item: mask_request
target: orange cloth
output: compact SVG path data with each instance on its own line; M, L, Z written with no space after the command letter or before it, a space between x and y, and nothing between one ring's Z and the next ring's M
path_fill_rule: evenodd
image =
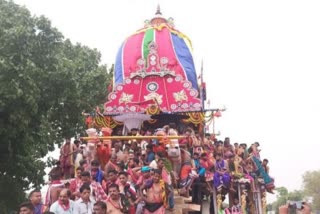
M104 168L108 161L110 160L111 154L108 147L107 147L103 145L97 147L97 156L102 168Z
M192 166L190 165L186 165L186 164L182 166L180 174L180 179L182 180L187 178L191 172L192 170Z

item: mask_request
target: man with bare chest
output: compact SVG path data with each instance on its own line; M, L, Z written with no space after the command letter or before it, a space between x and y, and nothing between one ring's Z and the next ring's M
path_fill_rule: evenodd
M165 208L167 204L167 192L169 191L166 184L165 183L161 178L161 171L157 169L155 169L152 181L150 182L145 183L140 189L140 195L142 195L144 202L145 200L144 214L151 214L149 213L158 214L164 214L165 212ZM143 193L144 189L146 192L145 196Z
M62 172L60 168L61 167L54 167L49 173L49 179L50 181L46 196L45 202L45 206L48 207L49 207L60 198L59 197L60 192L65 186L63 182L61 180L63 176L62 177Z
M126 206L121 199L119 188L119 187L117 184L113 183L109 186L109 197L106 202L107 206L107 214L122 214L127 213L126 210Z

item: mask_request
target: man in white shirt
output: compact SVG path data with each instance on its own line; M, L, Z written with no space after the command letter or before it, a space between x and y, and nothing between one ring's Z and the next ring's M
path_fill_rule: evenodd
M80 191L81 197L75 203L73 214L92 214L95 201L94 200L90 200L90 197L91 189L89 184L86 183L81 186Z
M74 202L71 200L70 199L71 194L70 190L66 189L62 189L59 195L59 199L51 205L50 210L50 211L55 213L56 214L72 214L74 209Z

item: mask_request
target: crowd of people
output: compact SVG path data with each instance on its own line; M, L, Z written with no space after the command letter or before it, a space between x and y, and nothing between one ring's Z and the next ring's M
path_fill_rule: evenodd
M136 214L163 213L167 210L174 212L174 194L175 188L181 196L192 197L192 202L201 204L203 197L213 201L212 194L213 190L223 194L237 191L234 185L235 179L246 178L251 181L251 191L255 191L255 182L257 178L264 179L267 191L272 193L274 187L273 178L269 176L268 160L260 158L260 144L256 142L248 145L244 143L231 143L229 137L219 141L213 134L206 134L202 137L189 127L179 131L174 123L172 123L157 130L141 129L143 130L133 129L127 135L133 137L123 140L99 139L97 136L112 136L112 130L107 128L101 129L100 132L92 128L86 132L91 136L96 136L86 141L74 140L67 139L60 149L60 158L56 165L49 173L49 187L43 201L40 190L35 190L30 193L28 202L21 204L19 212L23 214L81 214L85 213L92 214L121 213ZM235 198L228 208L223 212L230 213L241 213L239 198ZM157 139L150 137L150 139L134 139L134 136L162 136ZM122 136L121 131L115 131L114 136ZM170 139L166 136L183 136L176 139Z

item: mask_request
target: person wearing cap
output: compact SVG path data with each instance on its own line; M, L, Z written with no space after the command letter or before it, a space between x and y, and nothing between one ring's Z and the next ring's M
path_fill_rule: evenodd
M139 195L140 198L141 196L141 194L139 190L141 186L142 186L146 183L150 182L152 179L150 172L150 168L148 166L144 166L139 168L141 173L136 183L135 189L136 187L137 192ZM136 213L143 213L143 209L145 205L144 201L140 201L137 205L136 209Z
M141 169L141 174L136 184L138 185L136 186L141 186L143 183L148 182L151 178L150 169L152 169L148 166L143 166Z
M150 171L150 167L148 166L144 166L141 168L141 172L144 173L149 173ZM145 177L145 176L144 175L144 177Z

